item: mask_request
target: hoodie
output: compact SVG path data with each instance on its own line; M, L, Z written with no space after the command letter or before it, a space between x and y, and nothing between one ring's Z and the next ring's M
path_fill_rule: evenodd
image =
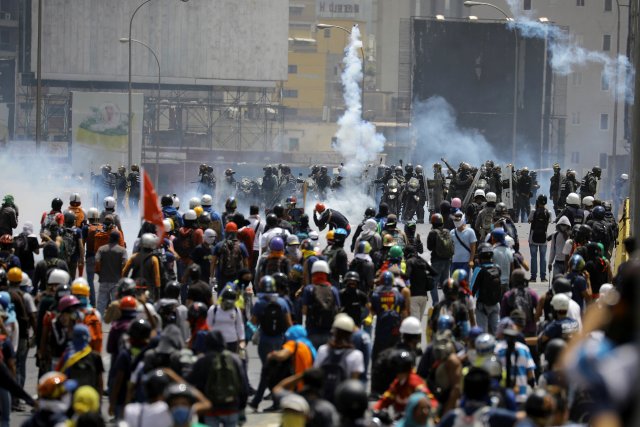
M175 223L176 222L174 225L174 229L177 229L184 226L183 222L182 217L176 208L172 206L163 206L162 209L163 216L166 220L166 218L172 219Z
M568 231L566 235L558 231L558 225L565 225L570 231L571 225L569 219L565 216L561 216L558 220L556 226L556 231L551 237L551 244L549 257L548 259L550 264L554 262L560 262L564 263L565 259L563 252L563 248L565 244L569 237Z
M425 427L429 425L428 421L422 425L416 421L414 417L414 412L418 404L421 399L425 398L429 399L429 396L424 393L420 391L411 395L408 400L405 410L404 417L398 422L397 427Z
M382 247L382 241L381 236L377 233L378 228L378 224L375 219L369 217L364 223L362 227L362 231L355 245L356 251L360 241L367 241L371 246L371 251L374 252L378 250Z

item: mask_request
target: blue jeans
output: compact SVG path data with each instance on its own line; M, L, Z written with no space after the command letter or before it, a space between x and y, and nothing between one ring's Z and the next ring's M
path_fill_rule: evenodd
M27 338L19 338L17 353L16 362L16 372L17 382L24 388L26 377L26 365L29 347Z
M531 262L530 270L531 272L531 280L535 280L537 278L538 268L538 264L540 267L540 276L542 280L546 280L546 257L547 245L545 244L540 245L536 244L530 244ZM539 265L538 262L538 252L539 254Z
M0 427L10 427L10 416L12 407L11 400L11 395L8 390L4 389L5 388L0 388Z
M204 419L206 425L216 427L222 426L223 427L235 427L238 425L239 413L234 414L219 416L205 416Z
M495 335L498 326L500 314L500 307L499 303L492 305L487 306L480 302L477 302L475 313L477 326L481 327L484 331L489 333Z
M87 279L90 289L90 303L94 308L96 305L96 297L94 280L95 274L95 256L86 257L85 264L85 268Z
M359 329L353 333L351 340L352 343L356 349L361 351L363 355L364 361L364 371L360 378L360 379L366 386L367 380L367 373L370 361L371 355L371 339L370 335L364 329Z
M439 301L438 287L442 285L444 281L450 277L451 260L447 259L432 259L431 263L432 267L438 274L434 277L434 288L430 291L432 299L432 306L436 305Z

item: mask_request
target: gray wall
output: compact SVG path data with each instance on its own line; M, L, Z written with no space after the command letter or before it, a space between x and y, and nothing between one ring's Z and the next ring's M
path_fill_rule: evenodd
M160 60L163 82L181 84L230 84L246 86L266 86L287 78L288 0L192 0L187 3L176 0L154 0L137 11L133 26L133 38L143 41L155 50ZM123 37L128 37L130 15L142 1L126 0L46 0L43 9L43 78L61 80L126 81L128 76L128 45L117 41ZM134 82L154 82L157 78L157 65L144 46L133 44L133 68ZM33 9L32 18L32 70L36 67L37 30L37 0L32 0Z

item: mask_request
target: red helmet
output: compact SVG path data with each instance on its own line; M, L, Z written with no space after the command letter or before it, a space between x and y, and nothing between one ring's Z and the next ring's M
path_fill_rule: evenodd
M228 222L225 227L225 233L234 233L238 231L238 227L237 227L236 223L232 222Z
M71 308L80 306L80 302L77 297L76 297L72 295L66 295L61 298L58 304L58 312L62 312L66 310Z
M11 234L5 234L0 237L0 245L12 245L13 243L13 238Z
M123 310L136 310L137 308L137 303L136 299L132 296L124 296L120 301L120 309Z
M433 225L442 225L444 224L444 220L442 215L438 213L436 213L431 216L430 223Z
M318 213L320 213L324 212L326 208L324 204L319 202L319 203L316 204L315 209Z

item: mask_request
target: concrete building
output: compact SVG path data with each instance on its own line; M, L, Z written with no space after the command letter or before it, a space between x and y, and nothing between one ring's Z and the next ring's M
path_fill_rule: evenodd
M617 175L629 171L629 140L624 128L625 107L623 98L616 99L615 82L604 78L602 63L577 64L566 77L566 107L564 117L552 131L556 133L557 146L551 148L545 167L557 161L565 168L575 169L580 177L595 164L603 168L603 177ZM545 17L551 22L568 31L573 43L592 52L608 56L612 61L619 53L625 56L627 48L628 7L620 7L619 12L615 0L494 0L488 1L511 15L526 15L536 18ZM497 20L504 19L504 15L494 8L485 6L463 7L463 0L420 0L417 4L413 1L413 13L425 16L442 15L446 18L466 18L475 15L478 19ZM602 189L612 188L610 182L603 181ZM517 11L512 11L508 3L517 4ZM555 78L559 81L564 77L556 74ZM611 158L615 152L616 162Z

